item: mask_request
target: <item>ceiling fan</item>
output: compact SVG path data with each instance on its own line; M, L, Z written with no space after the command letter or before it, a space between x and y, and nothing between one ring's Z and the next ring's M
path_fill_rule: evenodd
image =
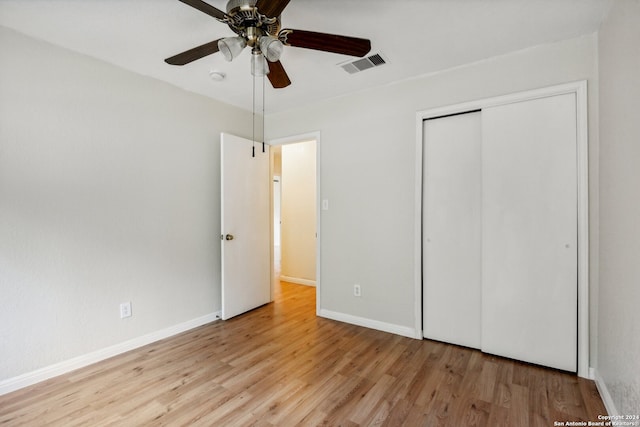
M370 40L360 38L292 29L281 29L280 15L291 0L229 0L226 6L226 13L201 0L178 0L228 25L238 36L219 39L188 50L166 59L165 62L172 65L183 65L220 51L228 61L234 60L247 45L252 48L251 70L254 77L267 75L274 88L284 88L292 83L279 59L285 45L361 57L367 54L371 48Z

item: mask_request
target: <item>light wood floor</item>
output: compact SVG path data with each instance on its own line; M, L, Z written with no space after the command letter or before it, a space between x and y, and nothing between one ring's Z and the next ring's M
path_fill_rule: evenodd
M143 425L260 426L318 425L335 426L385 425L390 426L553 426L555 421L596 420L605 410L593 382L565 373L487 355L477 351L437 342L415 340L315 317L315 288L282 283L275 302L229 321L218 321L51 380L0 397L0 425L57 426L139 426Z

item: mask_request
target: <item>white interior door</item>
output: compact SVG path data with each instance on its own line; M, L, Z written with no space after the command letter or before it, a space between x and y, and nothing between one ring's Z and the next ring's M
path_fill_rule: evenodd
M262 153L262 147L256 147L255 157L252 157L252 141L232 135L223 133L221 137L221 181L222 285L222 319L227 319L270 302L270 199L269 146L266 146L266 152Z
M570 371L576 371L577 351L577 239L576 102L573 93L483 109L482 131L483 186L482 351Z
M424 337L480 349L481 331L481 196L481 112L473 112L452 116L427 120L423 124L423 189L424 193L423 220L423 327Z

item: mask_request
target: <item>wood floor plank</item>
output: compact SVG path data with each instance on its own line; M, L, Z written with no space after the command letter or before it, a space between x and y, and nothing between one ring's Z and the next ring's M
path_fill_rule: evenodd
M487 402L491 402L493 398L497 376L498 368L498 364L490 361L484 361L481 372L477 382L474 386L475 396L480 400Z
M589 380L582 378L578 378L580 393L583 399L584 406L586 410L586 416L587 420L597 420L599 415L606 414L607 412L594 381Z
M335 376L329 376L323 380L319 387L309 388L300 393L297 403L291 407L286 411L281 413L279 417L274 419L273 423L277 425L289 425L294 426L301 422L306 416L312 412L338 388L341 382L341 377Z
M396 401L395 405L391 408L387 417L381 425L390 427L403 425L408 417L412 407L412 405L409 400L403 398Z
M546 385L547 385L545 376L542 371L537 371L535 376L531 380L529 384L530 394L529 396L530 400L529 404L530 410L529 424L532 426L549 426L554 424L549 409L548 395Z
M387 388L395 381L395 378L385 374L374 385L367 393L362 396L350 412L349 419L355 423L361 425L369 425L365 422L375 414L375 409L380 406L381 401Z
M453 403L452 417L451 424L454 425L472 427L484 427L489 425L488 420L491 409L491 404L487 402L470 397L462 398Z
M555 421L595 420L606 412L594 383L571 374L485 354L480 351L429 340L417 340L316 317L315 288L282 282L274 291L276 301L227 321L217 321L24 389L0 397L0 426L209 426L214 425L238 427L311 426L526 426L550 426Z

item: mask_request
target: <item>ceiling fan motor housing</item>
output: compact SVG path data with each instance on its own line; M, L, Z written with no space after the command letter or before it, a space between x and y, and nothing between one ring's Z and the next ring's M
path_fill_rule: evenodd
M261 35L269 35L276 36L281 28L280 17L268 17L260 13L256 6L257 0L229 0L226 7L228 17L230 18L230 22L226 22L233 31L242 36L247 38L247 44L252 47L255 43L254 34ZM250 28L255 28L255 30L249 30L250 34L246 31Z

